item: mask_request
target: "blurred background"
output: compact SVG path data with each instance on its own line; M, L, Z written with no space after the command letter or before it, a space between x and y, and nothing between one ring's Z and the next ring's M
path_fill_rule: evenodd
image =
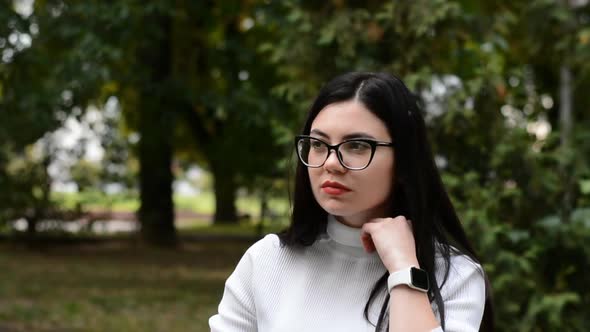
M198 0L100 1L0 0L0 331L208 331L207 318L216 312L225 281L246 248L266 233L279 231L289 223L291 178L294 168L292 137L298 133L309 105L323 83L338 74L353 70L387 71L399 75L420 97L437 163L463 223L483 261L493 289L498 331L584 331L590 329L590 278L590 94L590 5L588 0L474 1L418 0L414 1Z

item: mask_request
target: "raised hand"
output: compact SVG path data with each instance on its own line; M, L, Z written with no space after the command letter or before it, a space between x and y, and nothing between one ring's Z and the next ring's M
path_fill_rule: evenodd
M379 218L373 219L363 225L361 235L361 240L366 251L369 252L377 251L384 265L390 273L400 270L409 266L413 266L420 267L416 255L415 245L411 222L403 216L399 216L395 218Z

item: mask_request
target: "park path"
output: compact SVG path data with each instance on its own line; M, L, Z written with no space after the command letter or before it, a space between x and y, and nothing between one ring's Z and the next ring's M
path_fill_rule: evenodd
M110 220L133 221L137 221L136 213L133 211L119 211L97 210L91 210L86 213L87 217L94 220ZM211 214L196 213L192 211L188 210L175 210L175 218L177 222L184 219L193 220L197 219L207 221L211 220L212 216Z
M71 228L70 231L77 232L81 227L88 226L96 233L110 234L120 232L132 232L138 230L138 219L135 211L119 211L97 210L90 210L84 214L83 219L76 223L65 227L66 229ZM185 225L190 226L201 224L210 224L213 216L209 214L196 213L189 210L175 210L175 223L177 227Z
M73 214L52 219L40 221L37 225L37 230L42 231L56 229L60 229L72 233L78 233L82 231L89 230L96 234L108 234L134 232L139 229L136 213L131 211L90 210L80 214ZM213 216L209 214L202 214L187 210L177 210L175 213L175 223L177 227L203 225L208 225L212 223ZM13 227L19 231L26 231L27 227L27 223L24 219L20 219L13 222Z

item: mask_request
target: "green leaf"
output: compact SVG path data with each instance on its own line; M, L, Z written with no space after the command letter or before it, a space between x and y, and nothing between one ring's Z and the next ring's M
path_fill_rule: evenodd
M590 179L582 179L578 181L581 193L585 195L586 195L590 194Z

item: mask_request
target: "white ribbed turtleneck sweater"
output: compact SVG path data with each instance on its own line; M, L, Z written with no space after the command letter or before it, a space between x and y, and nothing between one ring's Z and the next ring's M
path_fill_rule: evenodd
M360 229L352 228L342 224L330 215L328 219L327 230L311 247L299 248L281 247L278 235L271 234L252 245L246 252L226 282L223 297L219 305L218 313L210 318L209 323L212 332L268 332L363 331L372 332L376 329L364 317L363 311L377 280L387 271L376 252L369 254L364 251L360 239ZM479 266L464 256L456 255L451 258L451 267L448 279L440 291L445 305L446 331L459 331L463 332L478 331L483 314L485 295L485 284ZM374 325L377 321L379 311L386 295L384 289L369 310L369 319ZM437 281L440 286L444 274L442 257L437 257ZM438 320L440 315L434 302L432 307ZM433 331L443 331L439 328Z

